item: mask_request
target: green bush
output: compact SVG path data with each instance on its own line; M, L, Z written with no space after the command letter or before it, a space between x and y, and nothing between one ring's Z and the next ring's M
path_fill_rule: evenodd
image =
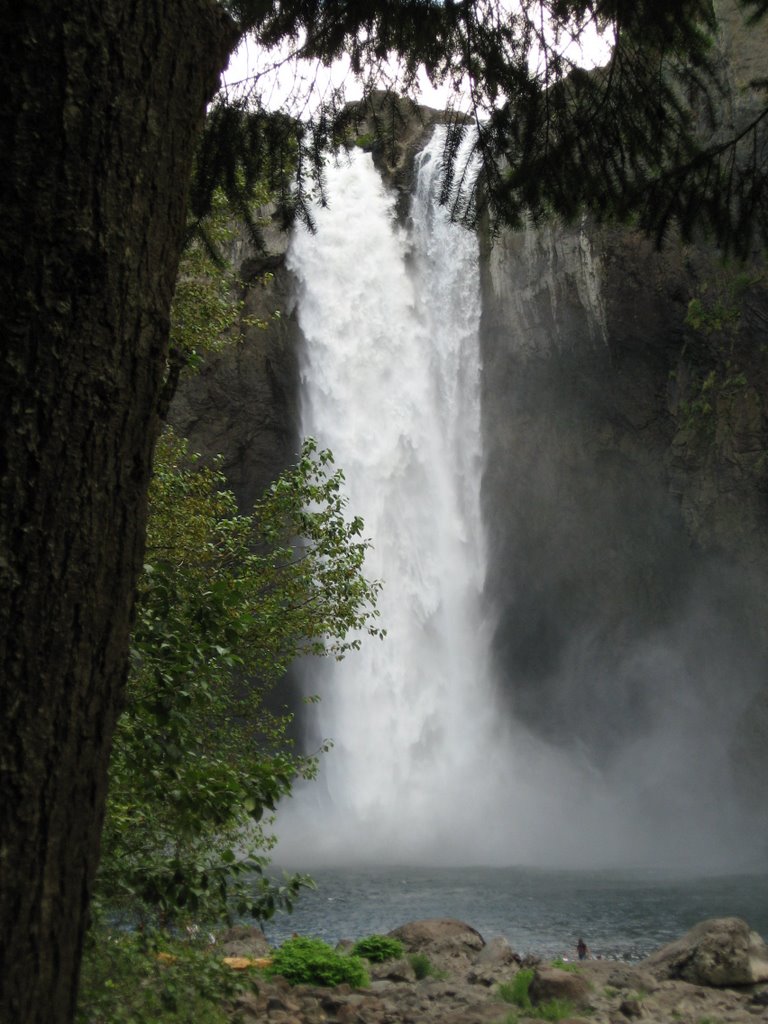
M352 948L352 955L363 957L373 963L380 963L388 960L401 958L404 954L404 946L400 940L379 934L373 934L357 941Z
M507 1002L526 1010L530 1009L532 1005L529 993L529 989L534 973L532 969L521 969L514 977L512 981L500 984L498 992L500 998Z
M363 634L380 635L375 604L380 585L363 576L367 542L360 517L348 517L341 471L333 471L332 455L307 438L299 462L282 473L247 515L242 515L218 465L206 468L183 440L167 430L157 442L150 490L144 571L139 580L130 673L111 758L109 796L96 894L105 912L142 927L153 922L165 927L248 916L261 921L290 906L308 879L292 875L280 888L264 872L274 840L268 826L280 800L289 794L296 779L313 777L317 758L296 753L290 733L292 716L266 697L298 655L342 657L360 645ZM243 683L257 677L259 685Z
M534 971L530 969L523 969L516 974L512 981L499 985L498 994L501 999L518 1007L523 1011L526 1018L555 1022L574 1016L576 1011L573 1003L567 1000L553 999L533 1007L529 992L530 985L534 975ZM517 1014L511 1014L504 1024L517 1024Z
M555 1023L574 1016L577 1011L571 1002L563 1000L553 1000L536 1007L532 1007L522 1010L522 1017L526 1020L541 1020ZM505 1018L504 1024L520 1024L521 1014L514 1011Z
M572 1017L577 1013L574 1004L568 1000L562 1000L554 999L543 1003L526 1011L527 1016L537 1019L551 1022L555 1022Z
M436 968L425 953L420 952L412 954L407 958L414 971L417 980L422 980L428 977L439 979L445 979L447 976L445 972Z
M409 962L414 971L416 978L421 980L431 975L433 966L425 953L414 953L409 958Z
M270 975L281 975L291 984L312 984L324 986L333 986L348 982L353 988L365 986L369 980L363 961L358 956L341 954L320 939L304 937L296 937L287 941L274 953L272 965L266 969Z

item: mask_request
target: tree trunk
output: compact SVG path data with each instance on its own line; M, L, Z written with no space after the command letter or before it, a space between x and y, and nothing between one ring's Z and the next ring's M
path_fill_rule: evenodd
M0 141L3 163L0 203L0 582L0 1023L55 1024L71 1021L103 812L110 744L124 686L135 581L141 563L152 450L158 427L157 403L165 369L169 310L183 232L187 184L197 133L236 34L231 23L212 0L0 0L0 28L5 44L0 76Z

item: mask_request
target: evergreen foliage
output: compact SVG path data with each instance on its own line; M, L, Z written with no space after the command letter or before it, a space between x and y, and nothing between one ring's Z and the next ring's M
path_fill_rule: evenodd
M421 66L431 80L467 97L469 112L452 111L446 149L450 164L469 125L474 126L483 172L469 185L450 170L442 194L460 216L472 222L486 205L494 224L518 224L529 213L535 220L553 214L572 221L589 209L597 219L631 221L661 242L674 225L686 240L704 229L724 248L742 256L768 239L768 105L757 105L731 128L717 122L717 103L725 87L712 48L716 24L710 0L639 0L522 0L511 9L499 0L439 3L435 0L389 0L365 5L304 0L274 5L241 0L228 8L264 51L291 46L293 55L328 64L345 54L367 89L363 100L349 107L342 88L325 97L313 118L287 119L290 106L273 115L263 109L258 75L246 94L220 101L212 112L203 145L194 192L196 209L204 209L206 189L233 180L233 159L265 169L278 189L286 222L297 215L311 225L307 183L322 193L322 159L328 148L349 142L367 117L380 146L392 148L398 104L382 102L374 87L410 94ZM616 39L607 66L587 73L580 65L579 44L592 27ZM765 0L742 0L745 16L757 21L765 15ZM286 170L295 177L295 190L288 190ZM395 72L388 60L394 54L402 61ZM758 92L768 88L768 80L753 83Z

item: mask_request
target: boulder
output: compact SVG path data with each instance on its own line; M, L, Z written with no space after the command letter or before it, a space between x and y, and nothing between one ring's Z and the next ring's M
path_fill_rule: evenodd
M729 917L706 920L695 926L681 938L661 948L645 960L643 966L660 979L679 979L695 984L716 987L750 985L768 981L768 947L758 933L754 931L740 918Z
M231 957L237 957L260 958L268 955L271 951L268 939L262 931L255 927L243 925L236 925L228 930L221 936L219 941L222 954Z
M519 967L522 958L514 951L506 938L500 936L490 939L486 944L477 954L474 959L472 968L467 975L467 981L472 984L485 986L490 988L508 977L511 969Z
M369 963L368 970L372 980L386 980L403 983L414 982L416 979L415 971L407 959L402 959L388 960L381 963Z
M408 923L390 932L390 936L399 939L410 952L422 951L426 953L451 955L458 954L473 957L485 947L485 942L480 933L466 923L453 919L427 919Z
M521 957L515 952L506 938L502 936L498 936L489 940L479 952L475 958L475 964L486 966L505 966L513 964L520 965Z
M620 990L630 990L651 993L656 990L657 986L656 978L648 972L627 964L619 963L613 966L605 978L605 985Z
M578 1007L583 1008L588 1006L590 1002L591 985L586 978L574 972L562 970L555 968L541 966L536 968L528 990L532 1004L537 1005L554 1000L568 1001Z

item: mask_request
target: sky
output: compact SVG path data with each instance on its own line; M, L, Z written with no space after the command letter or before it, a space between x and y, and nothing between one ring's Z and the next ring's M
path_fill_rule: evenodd
M285 109L296 116L309 116L321 98L343 85L347 101L361 98L363 89L351 72L349 58L338 60L329 68L324 68L315 62L295 60L288 43L279 51L266 55L252 36L247 36L232 56L224 77L225 86L236 91L246 88L256 74L260 75L262 101L268 109ZM451 101L459 110L464 106L454 90L448 87L434 88L429 81L426 73L422 71L418 79L418 91L414 97L420 104L438 109L445 109ZM583 66L591 67L606 63L609 56L612 40L606 35L600 37L596 31L587 29L584 34L581 49ZM382 73L395 82L398 76L398 62L394 59L382 68ZM466 108L470 107L466 89ZM388 83L383 79L382 87Z

